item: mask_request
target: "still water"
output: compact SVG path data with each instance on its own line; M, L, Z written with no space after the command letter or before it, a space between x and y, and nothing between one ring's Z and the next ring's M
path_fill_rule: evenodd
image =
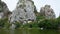
M0 34L60 34L60 31L58 30L46 30L34 29L12 29L14 30L10 29L0 29Z

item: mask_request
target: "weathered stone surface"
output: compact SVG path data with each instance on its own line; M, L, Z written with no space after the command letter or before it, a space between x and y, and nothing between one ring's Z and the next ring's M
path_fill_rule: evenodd
M34 11L34 4L32 0L19 0L19 2L18 2L15 10L13 11L11 16L10 17L10 22L20 21L21 22L25 22L31 20L31 21L35 21L36 19L36 17Z
M55 14L53 10L50 6L51 5L45 5L45 6L41 8L40 13L40 15L44 16L49 19L53 18L54 19L55 18Z
M6 4L0 0L0 19L3 18L8 17L9 13L10 15L11 13L8 8Z
M19 21L17 22L21 21L22 23L25 18L25 14L24 9L18 8L19 9L15 9L12 13L12 16L11 14L9 21L10 19L10 23L11 22Z

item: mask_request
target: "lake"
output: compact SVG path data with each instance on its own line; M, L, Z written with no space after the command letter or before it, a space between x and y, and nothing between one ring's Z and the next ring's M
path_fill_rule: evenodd
M60 31L58 30L43 30L32 28L34 29L27 28L29 29L12 29L14 30L10 29L0 29L0 34L60 34Z

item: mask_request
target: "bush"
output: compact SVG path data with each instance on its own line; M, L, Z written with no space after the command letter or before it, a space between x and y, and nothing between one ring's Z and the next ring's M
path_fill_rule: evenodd
M37 25L41 28L42 27L46 29L57 29L58 27L57 28L58 24L57 20L51 19L46 19L42 21L39 21L41 22Z
M45 19L45 17L43 16L38 15L36 18L37 23L41 20Z
M28 23L24 25L23 24L23 28L37 28L38 27L38 23L36 22L30 22L32 23Z
M5 19L0 19L0 27L7 27L8 23L7 25L8 21L8 18L3 18Z
M3 20L0 20L0 28L5 26L3 25L5 24Z
M60 15L57 19L57 21L60 25Z
M15 22L16 28L15 26L16 29L21 27L22 24L18 22Z

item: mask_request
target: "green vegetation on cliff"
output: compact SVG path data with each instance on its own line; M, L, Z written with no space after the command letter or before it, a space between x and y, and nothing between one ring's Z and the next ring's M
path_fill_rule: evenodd
M60 26L60 17L59 17L55 19L45 19L44 17L40 16L38 16L36 21L35 22L27 23L23 25L22 23L16 22L15 24L17 29L18 28L38 28L51 29L58 29ZM6 18L4 19L0 19L0 28L8 28L12 25L8 22L8 19ZM44 19L43 20L43 18L44 18Z

